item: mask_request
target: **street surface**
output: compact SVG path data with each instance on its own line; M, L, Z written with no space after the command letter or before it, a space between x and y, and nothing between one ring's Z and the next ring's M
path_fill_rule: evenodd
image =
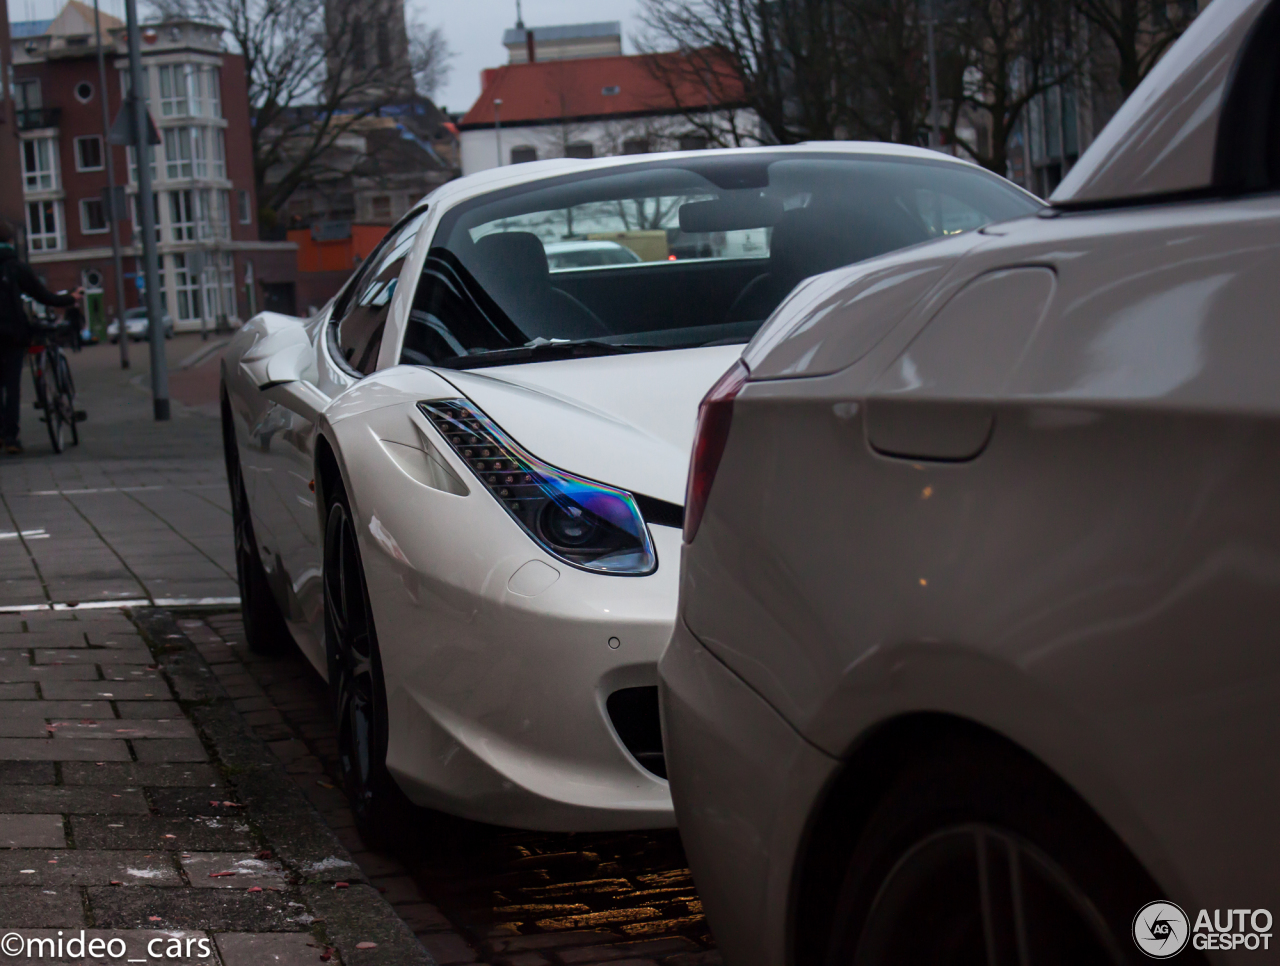
M250 840L217 817L240 813L236 797L253 802L234 758L243 741L210 724L201 705L168 692L175 673L162 657L150 658L127 615L145 624L150 605L178 612L174 638L188 639L220 683L230 713L303 797L359 868L344 873L353 885L366 878L440 966L482 962L503 966L616 962L631 966L700 966L719 962L675 831L564 835L512 831L424 814L422 830L391 857L368 851L358 837L339 786L326 686L297 650L268 659L249 653L243 643L217 407L217 343L181 335L168 344L174 419L165 425L151 419L146 345L131 345L133 368L120 370L117 346L90 347L71 358L82 409L81 445L55 457L26 393L23 432L27 455L0 460L0 613L8 641L0 657L0 736L0 768L0 839L11 826L18 847L60 848L53 826L70 828L74 845L121 854L74 859L100 871L69 880L86 892L87 920L71 914L67 897L35 899L29 924L132 928L152 920L109 912L123 850L141 850L175 889L207 885L177 848L241 859L270 839ZM239 966L234 936L302 929L306 925L218 911L205 899L178 899L176 891L154 902L162 925L213 937L225 966ZM221 829L205 845L116 830L136 821L147 827L184 817L189 823L216 820ZM328 934L313 924L310 945L295 932L282 962L318 962ZM108 629L127 643L128 664L105 652L87 628ZM308 877L286 863L281 881L313 909ZM123 788L86 795L76 784L108 776ZM204 805L206 780L233 804ZM114 718L129 733L104 741L103 721ZM351 962L414 962L391 957L388 939L382 957ZM15 851L8 857L29 869L35 860ZM7 877L0 866L0 893L23 872ZM110 816L127 807L135 818L123 822ZM49 785L27 792L25 782Z

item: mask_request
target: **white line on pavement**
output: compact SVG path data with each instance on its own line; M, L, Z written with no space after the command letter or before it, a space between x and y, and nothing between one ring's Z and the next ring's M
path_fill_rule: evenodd
M150 599L140 598L78 602L60 602L18 605L0 605L0 614L51 610L62 611L91 610L149 606L174 607L237 606L241 601L237 595L226 597L179 597Z
M43 528L31 530L0 532L0 540L21 538L29 540L50 538L50 534Z

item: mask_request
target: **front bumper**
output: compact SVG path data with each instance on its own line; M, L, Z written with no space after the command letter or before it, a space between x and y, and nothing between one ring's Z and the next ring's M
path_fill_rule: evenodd
M808 743L744 682L700 644L681 620L677 620L672 640L660 664L660 689L667 766L681 835L708 920L726 963L732 966L777 966L789 962L788 925L793 874L810 812L839 763Z

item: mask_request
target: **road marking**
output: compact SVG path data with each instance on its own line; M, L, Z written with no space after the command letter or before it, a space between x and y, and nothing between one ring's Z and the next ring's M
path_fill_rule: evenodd
M125 493L169 489L193 490L198 489L225 489L226 483L211 483L209 484L186 484L146 485L123 487L111 487L43 490L39 491L30 491L22 495L35 496L80 495L106 493Z
M59 602L18 605L0 605L0 614L21 612L94 610L152 606L169 607L239 606L241 600L237 595L226 597L206 597L138 598L68 602Z
M0 532L0 540L21 538L25 540L45 539L51 536L43 527L38 529L19 531Z

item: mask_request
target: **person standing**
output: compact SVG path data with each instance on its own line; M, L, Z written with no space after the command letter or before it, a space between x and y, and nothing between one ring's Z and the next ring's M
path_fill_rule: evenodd
M45 288L30 267L20 260L14 245L15 233L11 225L0 219L0 446L6 454L17 455L24 451L20 440L20 396L23 365L30 339L31 325L21 300L23 294L45 305L58 308L68 308L76 305L83 293L82 286L69 295L57 295Z

